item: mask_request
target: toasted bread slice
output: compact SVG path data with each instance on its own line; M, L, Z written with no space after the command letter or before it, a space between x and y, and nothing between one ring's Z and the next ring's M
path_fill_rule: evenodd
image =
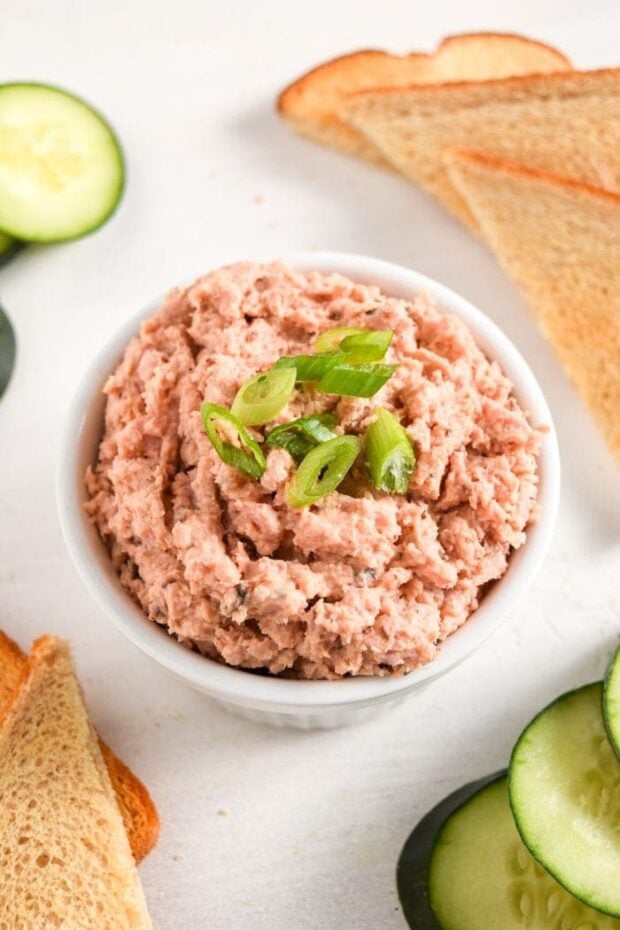
M156 845L159 834L159 816L147 789L123 762L119 760L104 742L100 740L100 745L123 818L131 848L136 862L140 862ZM9 708L15 699L28 670L28 659L16 643L0 630L0 727Z
M151 930L152 926L122 819L95 732L89 722L66 643L53 637L43 637L34 644L25 678L0 730L0 862L3 892L0 896L0 926L33 930L56 927L106 927L117 930Z
M450 176L479 222L483 236L524 295L541 328L554 347L567 372L588 403L615 454L620 456L620 195L490 157L480 153L457 151L444 156Z
M561 52L547 45L519 35L490 33L473 33L451 36L443 40L433 54L413 53L397 55L377 50L361 50L327 61L298 78L280 94L277 104L279 113L295 130L319 143L374 162L384 162L381 152L373 142L340 118L338 109L348 93L380 87L401 87L406 85L489 79L513 75L569 70L572 64Z
M17 644L0 630L0 726L10 706L17 695L21 683L27 673L28 660Z
M465 147L487 152L510 161L574 178L587 184L612 190L620 190L620 118L620 68L586 72L573 72L523 76L499 80L373 91L351 96L345 110L346 118L380 148L385 157L408 178L422 186L471 227L476 230L476 220L449 178L441 157L445 149Z

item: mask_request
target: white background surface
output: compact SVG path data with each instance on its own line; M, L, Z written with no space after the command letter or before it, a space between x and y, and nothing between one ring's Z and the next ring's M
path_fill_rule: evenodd
M402 0L311 0L229 0L221 3L160 0L85 2L81 0L6 0L0 39L0 80L40 80L68 86L100 107L114 123L125 146L129 169L127 196L114 220L95 236L69 245L30 249L0 273L0 297L16 323L20 346L18 374L0 408L0 624L24 645L45 631L70 637L94 720L114 749L144 778L157 800L163 823L160 845L140 870L157 930L319 930L404 928L394 888L394 865L407 834L427 808L462 782L501 767L517 734L535 710L561 690L600 675L620 629L620 477L601 439L508 282L481 245L405 181L315 147L291 134L272 114L275 91L309 65L356 46L428 49L445 33L481 29L524 31L560 46L580 67L617 65L618 6L611 0L529 0L502 5L493 0L416 4ZM531 362L555 415L564 467L561 513L551 553L526 603L482 651L417 698L360 729L320 733L272 731L235 719L175 681L127 644L85 595L63 549L53 500L53 476L63 410L80 374L101 342L129 315L171 285L232 259L320 247L362 252L409 265L454 287L499 322Z

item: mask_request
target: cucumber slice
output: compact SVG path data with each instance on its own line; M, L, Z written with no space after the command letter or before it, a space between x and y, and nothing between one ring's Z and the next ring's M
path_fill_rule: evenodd
M400 903L409 926L415 930L442 930L430 906L428 886L430 860L434 845L439 831L450 816L460 807L484 787L506 772L495 774L465 785L445 798L420 821L408 838L400 856L397 867L397 885Z
M588 905L612 916L620 916L620 765L607 738L601 710L602 683L594 683L562 696L539 714L524 731L513 752L509 770L510 801L517 827L530 852L568 891Z
M506 778L502 776L480 790L447 820L438 837L432 855L429 880L431 904L442 930L566 930L619 930L620 922L591 909L568 894L533 858L524 846L515 827L509 804ZM426 923L410 924L417 930L426 930Z
M603 697L603 713L608 735L618 757L620 758L620 649L618 649L612 661L605 681Z
M120 146L112 130L101 115L80 99L58 88L40 84L0 84L0 228L16 238L35 242L55 242L80 237L98 228L111 214L120 200L124 183L124 165Z

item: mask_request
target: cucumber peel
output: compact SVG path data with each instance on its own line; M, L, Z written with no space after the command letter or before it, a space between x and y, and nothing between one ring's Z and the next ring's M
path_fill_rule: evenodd
M431 908L428 884L431 855L438 834L444 824L453 813L485 786L506 773L499 773L469 783L453 792L433 808L416 826L405 843L397 865L397 887L399 898L404 915L410 927L414 930L442 930Z
M610 741L619 759L620 757L620 647L614 655L605 680L603 694L603 716Z
M120 144L112 129L99 113L75 95L48 85L32 83L0 84L0 229L13 238L34 242L55 242L77 238L94 231L106 221L119 203L124 186L124 162Z
M11 323L0 305L0 398L4 394L12 375L14 367L16 355L16 340L14 331Z
M0 230L0 259L8 252L12 249L14 245L16 240L12 237L5 233Z
M525 729L513 751L509 769L510 802L516 825L524 842L535 859L571 894L592 908L615 917L620 917L620 766L607 737L601 710L603 686L598 682L563 695L542 711Z
M0 267L9 261L12 256L20 248L20 243L16 239L0 230Z
M620 922L593 910L570 895L535 861L523 844L516 829L509 804L506 777L494 778L448 817L438 834L431 858L429 881L431 905L441 930L566 930L619 930ZM431 930L433 925L421 921L409 923L416 930Z

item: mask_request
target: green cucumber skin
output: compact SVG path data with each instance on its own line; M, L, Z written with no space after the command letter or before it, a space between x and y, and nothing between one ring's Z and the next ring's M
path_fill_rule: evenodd
M9 236L4 236L0 231L0 268L9 263L14 258L16 254L24 248L24 243ZM4 238L6 241L2 241Z
M91 112L102 124L108 131L117 159L119 171L119 183L113 194L109 210L93 224L77 233L61 237L41 237L34 235L29 235L26 240L33 243L46 244L74 241L92 234L101 228L112 216L116 211L122 199L126 184L127 171L126 162L121 144L115 130L101 112L84 99L63 87L40 82L9 82L0 84L0 94L7 89L21 89L46 90L61 94L77 102ZM18 231L10 228L6 223L2 231L18 240L25 238Z
M603 695L603 718L610 742L618 758L620 759L620 707L617 707L612 710L611 705L612 696L611 692L613 686L620 691L620 672L620 648L618 648L612 660L604 682Z
M15 244L16 240L11 236L0 229L0 259L5 255L9 253L13 248Z
M581 694L588 691L602 688L602 682L598 681L589 683L578 688L564 693L552 701L534 716L520 735L511 754L508 770L508 789L510 805L516 828L526 848L541 867L547 871L558 883L566 891L586 905L604 915L617 918L619 914L603 907L574 889L563 877L550 867L543 854L532 844L526 838L516 800L513 793L514 773L517 763L517 759L519 751L530 730L545 713L567 698Z
M10 383L14 370L17 352L17 345L15 333L11 322L1 306L0 307L0 398L4 395Z
M429 891L430 864L433 850L443 827L452 814L484 788L507 775L505 770L469 783L455 791L441 801L428 813L419 822L407 839L398 860L396 878L399 899L406 920L412 930L443 930L431 907Z
M511 928L546 930L620 930L620 921L590 908L567 892L534 860L520 840L509 805L507 779L502 776L492 780L466 800L444 823L437 835L430 862L429 895L441 930L507 930ZM427 930L426 924L414 924L411 930ZM468 872L470 876L464 885L462 879ZM463 832L463 817L468 828Z

